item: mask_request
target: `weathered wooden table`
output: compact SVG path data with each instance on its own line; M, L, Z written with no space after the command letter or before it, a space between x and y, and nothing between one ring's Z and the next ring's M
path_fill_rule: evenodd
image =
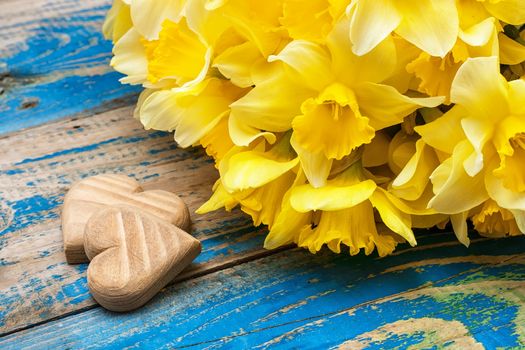
M64 194L75 180L105 172L128 174L152 188L163 188L180 193L193 211L208 197L217 175L210 160L198 149L177 149L169 134L145 131L130 115L139 89L119 84L119 76L108 67L111 45L100 35L100 27L109 3L105 0L1 0L0 11L0 349L35 348L215 348L219 347L244 348L401 348L525 348L525 237L497 240L476 237L468 250L459 244L452 233L420 233L417 248L404 246L391 257L334 255L328 252L316 255L291 247L275 251L262 250L265 228L252 228L249 218L238 211L194 217L194 236L203 242L203 254L181 276L144 307L132 313L118 314L101 309L90 296L86 284L86 264L71 266L65 263L59 217Z

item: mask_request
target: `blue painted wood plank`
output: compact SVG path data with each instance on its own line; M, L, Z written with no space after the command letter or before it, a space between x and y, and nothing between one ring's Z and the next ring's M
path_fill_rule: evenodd
M102 172L127 173L146 183L148 188L166 188L180 192L194 210L207 196L216 172L199 150L177 150L168 135L161 133L146 133L131 119L129 108L125 113L113 112L87 119L71 120L13 134L1 140L0 177L0 332L9 332L38 323L44 324L0 338L1 348L89 348L134 346L139 348L186 347L202 348L295 347L387 348L428 347L439 344L446 348L505 347L525 348L525 301L523 237L497 241L481 239L468 251L457 243L452 235L430 235L421 239L422 246L403 250L389 258L335 256L329 253L314 256L301 251L281 253L168 287L150 304L135 313L117 315L97 308L82 312L94 305L87 290L85 275L86 265L68 266L64 261L59 225L59 212L65 191L75 180ZM128 104L135 98L138 89L117 83L118 75L108 67L110 44L102 39L99 29L109 1L101 0L37 0L19 8L11 1L0 3L0 135L71 116L87 115ZM249 256L259 257L264 231L252 228L249 219L236 212L231 215L215 214L195 218L195 235L203 241L204 250L189 276L223 268ZM55 321L50 319L77 312L81 313Z
M125 314L116 314L97 308L2 338L0 344L5 349L30 347L36 344L42 349L65 348L94 349L108 347L114 349L128 347L145 349L194 347L199 349L228 348L332 348L405 348L410 345L418 347L473 348L483 346L490 349L500 346L523 348L525 341L524 305L525 297L525 281L524 236L502 240L476 239L469 250L457 243L452 233L425 236L418 248L406 248L387 258L335 255L328 252L316 255L296 250L274 255L166 288L149 304L137 311Z
M50 124L16 133L0 140L0 149L7 151L0 162L0 334L93 306L94 302L88 291L85 274L86 265L67 265L64 258L60 222L60 213L64 195L74 181L100 173L120 173L132 176L144 184L145 189L159 188L173 191L181 196L193 211L211 195L211 187L217 176L212 162L201 149L178 149L171 136L165 133L144 131L141 125L131 117L132 108L126 108L89 117ZM249 218L236 211L231 214L220 212L202 216L192 215L195 236L202 241L203 251L191 268L185 273L186 277L215 269L250 255L261 253L265 229L253 227Z
M5 13L0 18L0 134L14 131L73 115L90 114L134 103L140 88L119 84L118 79L122 76L108 67L111 54L111 43L103 38L100 29L111 0L93 0L82 2L67 0L39 0L31 3L31 9L21 5L17 13L16 6L11 3L0 4L0 14ZM28 10L39 14L17 20L18 15Z

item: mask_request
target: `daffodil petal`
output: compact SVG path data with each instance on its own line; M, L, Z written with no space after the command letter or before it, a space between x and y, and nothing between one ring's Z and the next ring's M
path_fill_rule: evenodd
M215 126L200 139L200 143L206 150L207 154L215 159L215 165L218 169L218 165L221 161L234 145L229 136L228 123L228 117L223 117Z
M485 171L485 183L487 191L490 197L495 200L500 207L510 210L525 210L525 194L522 192L516 192L509 189L504 186L503 180L493 175L492 171ZM493 169L497 166L494 164L488 167Z
M511 210L511 212L515 219L516 224L521 233L525 233L525 210Z
M372 204L377 210L384 224L393 231L408 241L411 246L417 245L417 243L411 228L411 219L410 215L403 212L396 207L381 190L377 190L371 195L370 200Z
M451 101L461 106L467 110L469 114L481 119L492 120L508 113L508 95L505 78L499 72L499 67L498 58L494 56L492 57L484 57L470 58L460 67L452 84L451 93Z
M219 122L223 116L229 112L228 105L240 95L242 90L225 81L213 77L191 87L160 91L152 94L144 102L140 111L140 118L145 127L158 130L175 131L175 140L183 147L187 147L197 142Z
M381 191L393 205L404 213L409 214L413 216L428 216L438 214L435 210L427 207L428 202L427 198L431 198L426 192L431 193L430 187L426 187L428 188L417 200L413 201L409 201L399 198L391 192L378 187L375 191Z
M149 40L153 40L157 39L163 22L167 19L177 23L180 20L186 0L165 0L161 1L141 0L133 0L131 3L131 16L134 26L140 34Z
M140 120L144 126L145 129L153 129L157 130L170 131L174 130L178 123L180 118L179 110L177 106L176 93L170 90L162 90L152 93L147 97L146 97L139 110L139 114Z
M300 144L295 141L296 134L293 134L290 141L292 146L298 155L300 160L302 169L309 183L316 188L324 186L332 168L333 159L329 159L322 153L313 153L303 148Z
M135 28L131 28L127 33L123 35L113 47L113 52L114 56L111 60L111 66L117 71L127 76L120 79L121 83L136 84L142 84L146 80L148 73L148 62L145 49L141 42L141 36Z
M465 138L465 134L460 126L461 120L468 114L465 110L458 106L455 106L446 113L429 123L415 127L414 130L421 136L425 143L434 148L445 153L452 154L455 146Z
M234 143L239 146L246 146L250 145L250 143L259 138L262 137L270 144L275 143L276 139L275 133L268 132L264 132L260 130L243 123L235 114L230 114L230 117L228 118L229 132L231 138Z
M300 114L300 107L303 102L310 97L315 96L315 92L300 85L289 79L282 69L278 67L273 67L276 68L268 78L260 83L243 97L231 104L231 109L232 113L249 125L258 129L274 132L285 131L290 129L293 118ZM277 62L276 65L282 65L282 62Z
M499 44L499 55L501 64L512 65L519 64L525 61L525 46L511 39L501 32L498 36Z
M417 109L421 107L434 107L440 104L444 101L444 97L412 98L400 94L395 88L386 85L371 83L362 83L354 90L356 95L360 110L370 119L370 124L374 129L379 130L402 122L403 118Z
M442 0L438 1L430 0L421 0L417 1L397 1L396 4L399 12L403 14L403 18L395 32L410 42L423 50L433 56L444 57L452 48L457 39L459 28L459 20L456 5L454 0Z
M240 87L249 87L255 84L254 83L251 73L251 68L255 62L262 59L263 57L254 45L250 42L245 42L243 44L231 47L227 49L214 59L212 66L217 68L224 76L232 81L236 85Z
M361 0L354 3L353 7L349 7L351 17L349 34L353 52L357 55L361 56L369 52L388 36L401 22L402 16L398 11L393 1L387 0Z
M213 6L209 0L178 0L186 2L184 9L184 14L189 27L205 42L210 45L214 45L218 39L231 25L228 20L221 11L215 11L228 1L224 1L221 5L219 0L214 2Z
M462 244L467 247L470 245L470 240L468 236L468 227L467 225L468 211L460 213L451 215L450 219L454 232L458 240Z
M281 210L274 222L265 240L264 245L265 249L274 249L280 246L291 243L296 241L301 229L306 226L311 224L311 213L299 213L293 209L290 203L290 197L292 190L295 186L302 185L306 181L304 174L299 172L291 188L284 194L281 206Z
M394 136L390 142L387 155L388 155L388 163L389 167L394 174L398 175L407 164L416 152L415 144L418 139L415 134L410 135L400 129Z
M484 202L488 197L483 178L483 172L471 177L466 173L463 164L465 160L473 151L472 146L465 140L457 145L454 150L452 157L441 164L431 175L431 180L434 186L434 190L435 196L429 201L429 206L439 212L445 214L457 214L471 209ZM457 195L461 192L461 196Z
M115 0L112 6L108 12L105 20L103 24L102 30L103 34L106 39L111 39L115 43L133 26L130 15L130 9L128 4L121 0Z
M482 170L484 158L483 153L483 148L492 135L493 131L493 127L492 123L488 123L485 121L468 117L461 120L461 125L465 134L473 147L474 147L474 151L464 162L465 170L469 176L474 176Z
M377 186L373 180L366 180L357 184L346 186L333 186L329 185L319 188L315 188L310 185L304 185L295 187L292 192L290 199L291 204L294 209L299 212L307 212L313 210L334 211L352 207L368 199L372 194Z
M282 14L282 6L280 2L273 2L242 1L232 4L228 4L222 14L227 23L231 26L249 41L254 43L264 57L274 54L278 47L282 44L283 39L283 32L277 29L279 25L278 19Z
M331 82L334 78L331 71L331 66L329 54L324 48L317 44L303 40L294 40L287 45L279 54L269 56L268 62L282 61L294 71L290 78L298 79L299 82L314 90L320 90Z
M218 209L224 207L227 211L231 211L238 203L238 202L231 194L226 191L218 179L214 187L214 191L211 197L196 210L196 214L204 214Z
M146 88L139 95L136 106L135 107L133 113L133 117L138 120L140 120L140 110L142 106L148 97L155 92L159 90Z
M522 101L525 101L525 79L518 79L509 82L508 87L509 85L509 100L510 108L514 115L521 116L525 114L525 103ZM519 130L525 130L524 128Z
M472 46L482 46L486 44L491 38L495 34L496 28L495 23L495 19L492 17L490 17L466 29L460 30L459 34L459 38L469 45Z
M439 226L443 224L444 222L448 222L449 218L449 216L448 215L440 214L435 214L431 215L413 215L412 218L412 228L431 228L435 226Z
M228 168L226 172L221 172L222 181L225 187L229 191L241 191L246 189L259 187L275 179L296 166L300 162L298 158L282 162L267 157L259 152L251 151L245 151L234 155L230 158Z
M392 188L398 189L402 186L407 184L413 178L416 173L418 164L421 164L421 159L423 155L425 150L427 149L425 144L423 140L419 139L415 144L415 152L409 160L402 169L401 171L392 183Z
M439 162L433 150L421 139L416 142L416 151L412 157L391 184L393 193L402 198L408 200L416 200L422 195L427 185L429 177L433 171L439 164Z
M240 199L241 206L241 210L250 215L255 226L263 224L271 228L279 215L284 194L292 185L296 176L295 172L290 171L285 173L273 180L259 187L249 191L249 195Z
M382 81L383 84L392 86L402 93L406 93L410 89L414 89L412 85L414 85L414 78L412 74L407 74L409 64L413 61L417 59L420 54L422 54L421 50L415 46L409 43L399 36L392 36L396 51L396 56L397 56L395 69L386 79ZM431 96L441 96L446 94L428 94Z
M332 31L328 35L326 39L327 45L331 54L333 72L337 79L348 86L352 87L362 82L373 82L378 83L390 77L396 68L397 63L396 60L397 54L394 40L390 35L369 52L362 56L358 56L352 52L348 31L349 22L347 18L343 17L334 27Z
M488 11L495 17L507 23L517 25L522 25L525 21L525 1L521 0L499 0L497 1L484 1L483 4Z

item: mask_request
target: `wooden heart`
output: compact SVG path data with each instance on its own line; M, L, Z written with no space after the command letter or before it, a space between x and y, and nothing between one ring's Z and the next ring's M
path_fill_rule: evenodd
M194 260L201 250L201 245L199 241L187 233L177 227L132 207L120 206L106 208L94 214L88 221L84 238L85 251L91 262L88 268L87 275L88 285L91 293L97 302L107 309L114 311L128 311L142 306L189 264Z
M91 177L80 181L74 184L65 196L62 214L62 227L66 259L68 263L80 263L89 261L84 251L83 239L86 222L96 212L109 205L126 205L135 207L145 212L152 214L177 226L184 230L189 231L191 223L188 209L184 202L176 195L170 192L159 190L143 191L138 182L124 175L105 174Z

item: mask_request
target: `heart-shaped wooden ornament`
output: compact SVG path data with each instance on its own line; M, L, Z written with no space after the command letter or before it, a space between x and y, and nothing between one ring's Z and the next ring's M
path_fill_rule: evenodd
M175 225L185 231L189 231L191 223L190 215L186 205L178 196L170 192L159 190L143 191L138 182L124 175L104 174L84 179L74 184L65 196L62 214L62 227L66 259L68 263L81 263L89 261L84 251L83 240L85 227L88 220L94 213L109 205L125 205L132 206Z
M121 206L107 208L97 212L88 221L84 238L84 244L87 255L91 260L87 273L88 285L91 293L97 302L107 309L114 311L128 311L142 306L189 264L194 260L201 250L201 245L199 241L177 227L132 207Z

